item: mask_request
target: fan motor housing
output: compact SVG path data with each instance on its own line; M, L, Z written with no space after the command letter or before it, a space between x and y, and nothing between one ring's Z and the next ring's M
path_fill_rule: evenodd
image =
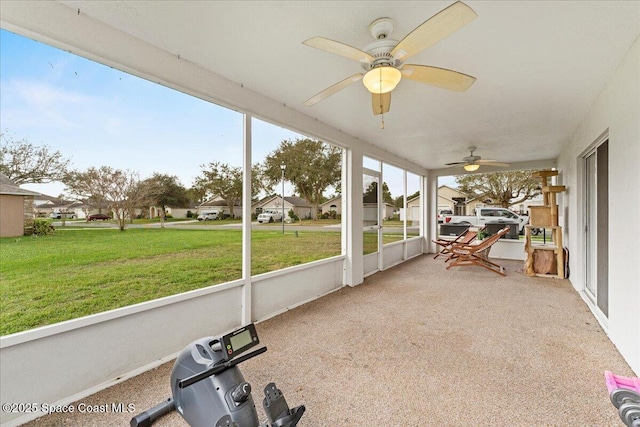
M366 46L363 50L375 58L371 63L362 63L362 67L367 71L380 66L390 66L398 68L402 65L402 61L393 58L390 52L400 42L389 38L390 34L394 28L394 22L389 18L379 18L371 23L369 27L369 31L376 41Z
M398 43L398 41L390 39L382 39L370 44L365 47L364 51L374 57L374 61L370 63L362 63L362 67L367 71L382 65L392 66L393 67L398 68L402 65L403 61L393 58L390 52Z

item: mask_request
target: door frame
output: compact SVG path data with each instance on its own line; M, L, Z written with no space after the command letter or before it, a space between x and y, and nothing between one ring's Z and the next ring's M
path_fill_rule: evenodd
M582 212L583 256L583 267L581 272L583 282L582 291L600 318L606 321L609 313L608 296L609 285L608 280L608 212L609 207L608 198L608 149L609 135L607 130L586 150L580 156L582 178L582 201L581 206ZM589 169L589 159L593 160L594 172ZM595 175L592 179L589 175L590 171ZM590 217L595 214L595 218Z

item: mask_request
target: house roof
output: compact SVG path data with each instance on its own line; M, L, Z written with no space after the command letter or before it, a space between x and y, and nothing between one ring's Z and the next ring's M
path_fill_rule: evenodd
M449 189L453 191L460 192L460 190L458 188L452 187L448 185L445 184L438 187L438 190L445 188Z
M332 198L326 201L320 205L322 207L326 205L329 205L334 203L337 201L341 201L342 196L340 195L337 196Z
M287 203L295 207L308 207L308 208L312 207L310 203L305 199L300 197L292 196L285 196L284 198ZM283 197L275 195L275 196L266 197L259 202L254 205L259 207L266 205L274 201L281 200Z
M377 18L388 17L395 23L389 40L400 40L421 24L450 5L453 1L326 1L302 2L280 1L137 2L80 0L72 2L3 2L2 21L15 31L75 52L85 52L93 58L152 80L171 83L212 102L252 112L256 116L322 137L374 149L372 154L394 155L403 164L450 174L451 170L444 170L445 163L458 162L469 155L468 146L477 145L476 155L509 163L522 170L522 162L553 162L573 135L640 34L640 1L466 1L478 17L451 35L408 59L409 63L430 65L459 71L478 78L466 92L450 91L404 79L394 90L390 111L384 115L384 132L381 128L381 117L372 115L371 96L359 81L309 108L303 102L322 90L363 70L357 61L302 45L309 37L320 36L365 50L374 40L368 26Z
M218 195L214 195L201 204L193 206L196 208L203 207L228 207L227 201ZM233 207L242 207L242 199L239 199L237 203Z
M224 200L210 200L208 201L203 203L197 206L198 207L224 207L228 206L226 201Z
M21 188L12 181L5 175L0 173L0 194L5 195L31 196L35 196L39 194L39 193L24 189Z
M285 196L285 201L296 207L311 207L311 204L305 199L300 197L292 196Z

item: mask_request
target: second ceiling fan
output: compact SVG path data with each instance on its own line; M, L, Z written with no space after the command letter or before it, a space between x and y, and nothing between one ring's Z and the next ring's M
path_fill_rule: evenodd
M477 148L472 146L467 149L471 152L469 156L463 158L461 162L456 162L446 163L445 166L451 167L455 167L462 166L466 171L471 172L478 170L482 165L487 166L506 167L510 166L510 164L497 161L498 160L484 160L479 156L473 154L476 149Z
M372 96L373 115L378 115L390 111L391 92L403 78L451 90L465 91L475 82L476 78L459 72L432 66L413 64L404 64L405 60L440 41L458 30L476 18L476 13L468 6L461 2L456 2L433 16L416 28L399 42L388 38L394 23L388 18L382 18L373 22L369 28L376 41L363 50L323 37L313 37L303 42L305 45L359 61L366 72L355 74L327 88L305 101L304 105L312 106L361 79Z

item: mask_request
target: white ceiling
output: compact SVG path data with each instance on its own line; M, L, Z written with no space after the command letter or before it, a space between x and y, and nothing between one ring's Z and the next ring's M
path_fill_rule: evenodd
M393 19L396 26L391 38L399 40L424 21L453 2L449 1L302 1L128 2L62 1L67 5L120 30L265 95L343 131L429 169L435 169L468 155L467 146L478 146L476 154L506 162L554 159L579 125L640 32L640 1L466 1L479 16L470 24L434 46L411 58L408 62L444 67L475 76L478 81L466 92L449 91L405 80L393 91L391 110L385 116L385 130L380 129L380 116L372 116L370 95L359 81L312 107L303 106L305 100L325 88L362 70L357 62L305 46L300 42L317 35L339 41L362 49L374 40L367 29L370 23L381 16Z

